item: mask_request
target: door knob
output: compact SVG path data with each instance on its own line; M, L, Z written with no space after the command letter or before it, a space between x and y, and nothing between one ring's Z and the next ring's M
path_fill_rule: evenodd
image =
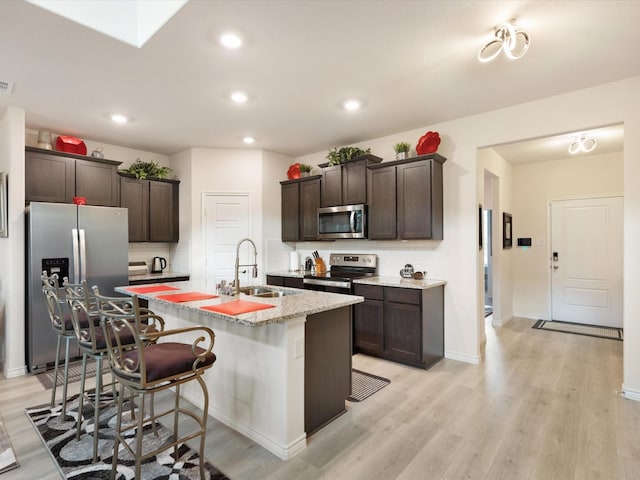
M553 265L553 269L556 270L559 268L558 265Z

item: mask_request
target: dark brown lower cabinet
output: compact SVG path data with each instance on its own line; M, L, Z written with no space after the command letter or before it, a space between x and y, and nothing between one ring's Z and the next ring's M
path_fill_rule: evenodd
M312 434L346 411L345 401L351 394L351 372L352 364L351 341L351 307L344 307L307 316L305 324L305 382L304 391L305 431L308 436Z
M267 275L267 284L270 285L287 287L292 288L296 288L303 289L303 278L274 275Z
M428 367L442 358L444 354L444 286L439 286L426 289L418 289L355 284L354 293L365 297L365 302L354 305L354 343L355 351L424 368Z
M365 296L365 301L354 306L354 345L356 350L380 356L384 354L384 315L383 288L381 287L364 285L356 285L355 294Z

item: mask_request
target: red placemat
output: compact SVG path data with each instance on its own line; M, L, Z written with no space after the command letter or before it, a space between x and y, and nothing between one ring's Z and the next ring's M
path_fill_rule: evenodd
M160 295L155 297L156 299L160 299L172 302L186 302L206 299L217 298L217 296L212 294L193 292L183 292L185 293L180 293L165 295Z
M180 289L178 288L167 285L152 285L154 286L138 287L128 287L127 290L133 293L141 294L148 293L153 293L161 291L178 290Z
M235 300L233 301L215 305L203 306L202 309L229 315L237 315L275 307L273 305L242 300Z

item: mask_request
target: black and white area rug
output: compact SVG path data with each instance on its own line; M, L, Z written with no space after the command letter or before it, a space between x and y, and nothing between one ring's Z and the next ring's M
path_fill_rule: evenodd
M61 404L52 407L45 405L26 409L26 413L38 432L45 446L57 463L64 479L110 479L113 451L113 442L116 419L116 406L102 407L99 425L98 463L92 463L93 449L93 407L85 401L80 419L82 423L82 431L80 439L76 441L76 420L78 416L78 403L79 395L68 398L66 418L61 418ZM181 443L178 449L177 459L173 455L174 449L170 448L145 461L142 466L142 479L148 480L153 479L199 479L199 457L196 451ZM165 442L171 441L172 432L158 423L157 437L150 425L144 427L143 451L152 451ZM117 480L134 479L135 461L127 450L120 450ZM229 480L226 476L205 460L205 476L207 480ZM130 412L127 408L127 418L123 417L123 421L130 421ZM134 442L132 428L131 433Z
M12 447L10 439L7 433L1 415L0 418L0 474L13 469L19 466L18 462Z
M589 336L600 338L604 338L623 341L623 329L621 328L589 325L569 322L555 321L538 320L531 328L545 330Z
M380 390L389 384L390 380L385 378L370 374L356 369L352 369L352 394L347 400L351 402L360 402L364 400Z

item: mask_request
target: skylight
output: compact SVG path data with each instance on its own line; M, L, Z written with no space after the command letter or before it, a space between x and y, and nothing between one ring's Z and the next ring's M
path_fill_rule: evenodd
M28 2L80 24L134 46L140 48L171 18L186 4L189 0L94 0L88 1L66 0L25 0Z

